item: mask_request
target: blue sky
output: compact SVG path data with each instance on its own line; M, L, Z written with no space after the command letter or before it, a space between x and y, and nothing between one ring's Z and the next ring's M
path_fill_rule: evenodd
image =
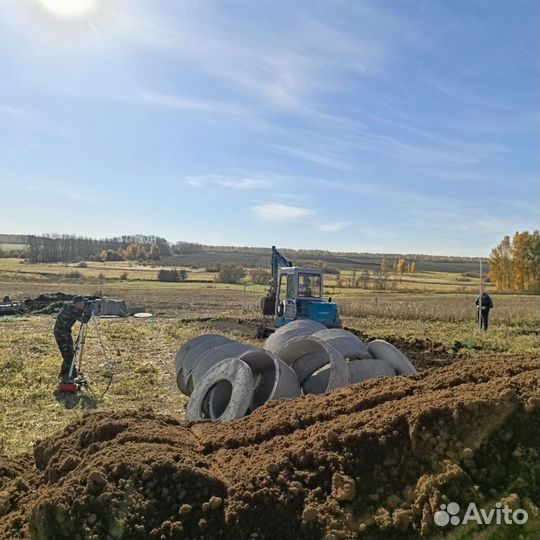
M0 0L0 187L2 195L1 233L70 233L98 237L142 233L201 243L361 251L486 256L505 234L539 227L538 149L538 5L536 1L452 0L309 1L195 0L69 0L81 13L68 15L61 10L67 0Z

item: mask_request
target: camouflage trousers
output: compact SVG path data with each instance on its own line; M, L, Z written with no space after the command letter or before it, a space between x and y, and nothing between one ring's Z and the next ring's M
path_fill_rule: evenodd
M61 374L68 374L74 354L74 348L73 339L70 331L68 332L56 332L54 333L56 341L62 356L63 360L61 370Z

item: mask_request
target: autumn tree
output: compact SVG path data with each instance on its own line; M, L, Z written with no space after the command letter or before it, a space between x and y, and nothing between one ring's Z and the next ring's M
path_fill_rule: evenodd
M110 249L108 250L102 250L98 255L98 259L105 262L106 261L119 261L124 260L124 258L122 254L117 251Z
M160 247L157 243L153 243L150 248L148 255L149 259L155 260L159 260L161 255Z
M516 232L512 241L512 288L515 290L525 290L528 277L527 255L530 238L530 234L526 231L522 233Z
M381 260L380 267L374 271L373 276L374 285L376 289L383 290L387 289L389 278L389 269L385 256ZM395 280L393 284L395 285Z
M251 283L255 284L264 285L268 285L271 279L271 273L269 270L262 268L254 268L250 270Z
M530 235L526 253L525 256L526 260L528 281L527 281L526 286L528 290L536 291L540 290L540 232L537 230Z
M404 258L400 258L397 264L396 269L397 273L401 274L402 275L405 273L406 269L406 261Z
M144 245L139 243L132 243L126 247L123 254L126 259L133 260L142 260L147 258L147 253Z
M240 282L245 276L245 271L242 265L231 262L221 264L218 274L217 278L218 282L223 283L236 284Z
M511 241L509 236L505 236L498 246L492 249L489 260L489 272L490 278L493 282L498 290L502 291L511 289L512 279L512 250Z
M514 237L505 236L498 246L492 249L489 260L489 274L497 289L501 291L522 291L526 290L535 291L540 288L540 239L538 231L531 233L526 231L515 233Z

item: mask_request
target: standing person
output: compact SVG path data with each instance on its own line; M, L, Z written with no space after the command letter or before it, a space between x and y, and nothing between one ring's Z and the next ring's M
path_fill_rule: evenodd
M54 335L63 359L63 361L59 377L64 382L72 382L69 378L69 372L74 353L74 345L71 330L76 321L88 322L92 313L85 309L86 303L85 298L81 296L75 296L71 302L65 302L57 316L54 328ZM74 368L71 379L75 378L78 374Z
M484 292L476 299L475 304L479 313L478 317L480 320L480 328L487 332L488 329L488 324L489 312L494 306L493 302L491 298L487 293L488 292Z

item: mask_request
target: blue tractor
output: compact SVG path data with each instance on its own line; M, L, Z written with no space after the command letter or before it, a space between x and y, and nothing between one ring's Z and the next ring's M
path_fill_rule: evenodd
M323 301L323 272L317 269L296 267L272 245L272 277L269 294L261 300L262 315L274 315L275 327L280 327L292 321L300 319L307 319L319 322L329 328L341 327L339 308L329 297L328 301Z

